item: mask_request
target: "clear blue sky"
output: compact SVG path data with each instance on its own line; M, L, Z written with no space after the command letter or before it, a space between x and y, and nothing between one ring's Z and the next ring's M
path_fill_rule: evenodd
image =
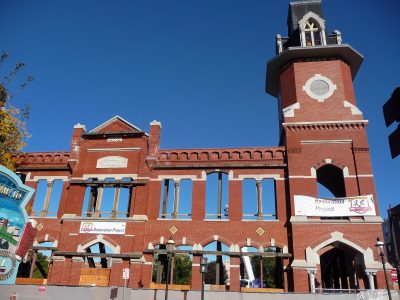
M11 61L23 60L27 65L27 71L35 76L35 80L29 88L15 97L15 104L31 103L33 112L27 126L32 136L25 151L47 151L68 150L73 125L80 122L90 130L111 117L118 114L147 132L151 121L155 119L163 122L161 148L260 146L276 146L278 142L277 100L264 93L266 62L274 56L276 33L287 34L286 21L288 1L206 1L67 1L33 0L19 1L3 0L0 4L1 50L9 52ZM400 159L391 160L387 136L395 127L385 128L381 107L400 83L399 1L325 0L323 6L328 32L338 29L343 33L343 40L364 55L365 60L354 82L358 104L369 124L368 133L377 190L381 209L400 203L399 177Z

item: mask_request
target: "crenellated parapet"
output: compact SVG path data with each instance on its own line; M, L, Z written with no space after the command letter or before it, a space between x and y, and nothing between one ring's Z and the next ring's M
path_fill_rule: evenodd
M28 153L23 153L17 156L16 155L17 161L18 169L26 169L47 168L67 168L67 164L70 157L70 152L26 152Z
M283 163L285 156L285 147L254 147L252 148L235 148L187 149L172 149L166 150L162 149L158 151L158 158L159 166L173 164L180 165L184 164L186 165L190 164L194 166L198 164L203 164L207 163L212 164L220 164L222 163L227 165L240 163L248 165L257 165L261 163L274 163L278 164Z

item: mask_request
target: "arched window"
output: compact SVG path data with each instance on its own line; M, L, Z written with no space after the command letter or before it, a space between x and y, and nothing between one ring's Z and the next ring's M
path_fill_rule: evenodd
M320 27L318 23L318 22L311 18L305 23L304 31L305 35L305 42L306 46L309 46L322 45L322 39Z
M323 198L329 196L333 195L335 197L346 197L346 193L343 172L343 170L331 164L326 164L318 169L316 173L317 175L317 182L320 186L318 188L318 196ZM326 192L328 192L332 195L327 195Z
M304 15L302 19L298 22L300 33L301 46L305 47L306 46L311 46L326 45L325 26L325 20L313 12L311 11Z

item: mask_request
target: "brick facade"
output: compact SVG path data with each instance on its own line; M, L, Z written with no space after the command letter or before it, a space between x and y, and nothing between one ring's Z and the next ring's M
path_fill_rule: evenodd
M240 290L240 248L250 246L263 250L276 246L283 255L283 286L286 291L311 291L310 274L314 274L316 287L322 287L320 256L335 248L353 254L358 264L356 287L371 288L368 276L375 280L375 287L383 288L384 282L379 257L374 249L376 238L382 236L377 199L375 191L366 131L367 122L357 108L352 82L353 74L352 64L339 56L343 48L341 44L335 54L320 54L302 59L304 52L298 53L280 65L278 73L266 80L277 80L281 110L281 145L274 147L203 149L160 149L161 123L152 122L148 134L121 118L116 116L88 133L79 123L73 129L70 152L52 152L26 153L19 156L18 171L26 175L26 184L37 189L39 179L63 179L63 185L56 218L32 214L43 226L37 237L37 244L47 241L56 242L50 268L48 284L76 285L80 283L81 270L85 263L81 255L85 250L81 247L100 240L113 249L109 285L123 285L122 268L130 268L129 288L149 288L152 280L153 254L152 250L172 237L178 247L184 245L199 252L193 253L192 264L191 289L201 289L200 259L203 248L211 242L218 241L229 247L230 265L230 290ZM319 170L326 165L330 165L342 172L346 197L373 195L376 216L329 218L295 215L294 195L318 197L317 185ZM83 205L92 178L104 184L106 178L130 178L130 205L126 217L86 215ZM275 183L276 220L259 219L243 220L243 182L245 178L262 179L273 179ZM188 219L181 219L179 215L160 216L160 210L164 179L179 181L190 179L192 184L191 211ZM214 220L206 217L207 174L216 173L228 174L228 213ZM318 73L335 83L334 93L322 102L309 96L304 89L305 83ZM124 222L126 226L125 234L91 234L79 232L83 221L108 222ZM35 200L28 204L32 209ZM103 197L102 201L114 201ZM173 225L178 231L171 232Z

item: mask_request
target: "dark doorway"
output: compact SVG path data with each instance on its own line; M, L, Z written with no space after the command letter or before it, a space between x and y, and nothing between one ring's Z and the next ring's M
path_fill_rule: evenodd
M328 246L332 248L320 256L321 270L321 283L323 289L359 289L358 279L358 275L357 269L361 268L357 262L356 258L357 252L350 248L340 245L336 246L338 247Z

